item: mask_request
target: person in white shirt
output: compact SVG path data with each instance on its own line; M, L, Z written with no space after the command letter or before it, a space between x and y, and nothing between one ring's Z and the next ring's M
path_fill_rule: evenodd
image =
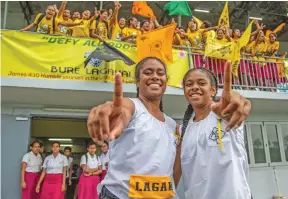
M39 141L35 141L30 144L30 152L26 153L23 157L21 165L21 181L22 195L22 199L29 199L33 198L34 199L38 199L40 198L40 194L36 192L36 187L40 177L40 175L42 164L42 159L40 154L39 153L40 147L40 143Z
M95 143L93 142L89 142L87 148L88 152L84 156L83 154L80 161L80 165L83 171L80 177L78 187L78 199L98 199L97 187L100 182L100 176L102 172L102 166L100 157L98 157L96 153L97 147Z
M188 71L184 77L183 81L184 93L189 104L184 116L183 123L180 127L182 140L181 147L181 161L184 190L186 199L222 199L226 198L233 199L251 199L251 194L248 182L248 161L244 141L243 122L237 124L236 128L227 128L227 121L220 119L219 115L209 109L209 104L214 101L218 88L217 79L212 72L204 68L195 68ZM222 96L229 95L232 83L231 70L231 63L227 61L225 65L224 82L225 80ZM232 112L225 110L220 114L228 115ZM225 100L221 102L225 105Z
M66 156L68 163L68 165L66 171L66 189L65 198L69 199L70 198L73 196L70 196L72 192L72 166L73 158L71 157L72 153L72 148L70 147L65 147L64 150L64 155Z
M43 180L43 184L41 188L41 194L40 199L64 199L64 193L66 189L66 169L68 165L67 157L59 153L60 149L60 142L57 142L57 141L52 143L52 154L46 157L43 164L43 168L40 179L38 183L36 188L36 192L39 193L40 191L40 187Z
M135 73L137 92L137 98L123 98L122 83L121 75L118 72L115 77L115 86L113 102L107 102L98 106L93 108L90 112L87 123L88 130L91 137L94 141L103 144L103 140L109 140L109 154L110 158L109 165L109 169L105 178L98 187L98 193L101 193L100 199L112 199L119 198L123 199L134 198L172 198L175 194L174 184L172 179L174 161L176 154L176 147L179 143L177 138L179 135L175 135L176 127L176 122L163 113L162 104L162 98L166 89L168 78L165 65L162 61L154 57L146 57L137 64ZM227 105L215 111L220 112L227 107L230 109L231 104L238 103L239 111L233 113L232 118L239 114L242 116L248 114L251 107L249 103L246 104L246 99L241 97L238 93L232 92ZM234 126L238 120L244 121L245 117L229 121L229 126ZM211 104L212 108L217 107L218 103ZM245 103L246 109L242 110ZM229 102L233 99L232 103Z
M108 168L109 156L109 143L106 141L104 141L103 145L101 147L101 153L102 151L101 157L102 167L101 182L104 179L107 173Z

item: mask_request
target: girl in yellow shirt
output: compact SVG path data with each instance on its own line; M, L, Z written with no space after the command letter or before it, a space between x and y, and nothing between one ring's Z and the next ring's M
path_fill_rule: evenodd
M118 14L120 7L121 9L121 4L119 2L115 2L115 7L112 18L110 23L112 32L111 39L112 40L116 40L121 41L121 38L123 34L124 31L125 33L126 26L125 28L126 23L126 19L124 17L120 17L119 22L118 19Z
M269 39L265 37L265 40L267 44L267 47L266 56L268 56L272 58L267 58L265 59L269 62L267 63L268 73L267 78L270 79L270 85L271 83L273 87L276 86L275 83L278 84L280 83L279 71L278 70L276 62L276 59L272 57L275 57L279 49L280 45L281 44L277 41L277 37L276 33L273 33L273 32L269 34Z
M81 19L77 18L79 17L78 14L75 13L73 15L75 14L74 22L82 21L84 23L80 25L72 28L72 36L81 37L89 37L90 35L90 33L91 25L93 21L97 16L97 11L95 8L95 14L92 18L91 16L91 12L89 10L85 10L82 14L82 18Z
M101 40L106 39L108 39L108 34L110 30L110 24L111 20L108 20L108 11L106 10L101 10L100 13L99 18L93 21L92 25L91 26L91 32L90 36L94 38L97 38Z
M186 47L189 43L189 41L187 39L187 34L185 33L185 29L182 27L178 27L176 31L175 29L175 32L173 40L173 45L181 46L185 46Z
M138 27L137 23L137 19L134 17L133 17L128 20L128 26L124 32L123 30L123 34L121 40L124 41L131 42L135 43L136 41L136 39L137 35L141 35L140 27Z

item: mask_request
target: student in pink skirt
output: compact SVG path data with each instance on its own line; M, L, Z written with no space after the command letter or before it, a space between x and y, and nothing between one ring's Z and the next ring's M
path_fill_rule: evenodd
M78 199L98 199L97 187L100 182L100 176L102 172L101 160L96 154L96 152L97 148L95 143L94 142L90 142L87 147L88 153L82 156L81 158L80 165L83 170L83 171L80 177L78 187Z
M52 145L52 154L46 157L43 164L43 168L40 179L38 183L36 188L36 192L39 193L41 187L41 192L40 199L64 199L64 193L66 189L66 169L68 165L68 163L67 159L64 155L60 154L60 142L53 142ZM41 184L43 180L43 183L42 188L41 185Z
M102 154L101 155L101 161L103 166L102 167L101 181L102 181L107 173L108 169L109 155L109 143L106 141L104 141L104 143L101 147Z
M40 148L40 143L39 141L35 141L30 144L30 148L31 150L30 152L25 154L23 157L21 165L21 181L22 195L22 199L39 199L40 197L39 193L36 193L36 187L40 177L40 175L42 164L42 160L41 156L39 152Z

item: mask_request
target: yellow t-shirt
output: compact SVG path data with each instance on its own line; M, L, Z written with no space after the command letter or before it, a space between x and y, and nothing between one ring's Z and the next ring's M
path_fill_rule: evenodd
M252 49L252 51L255 53L256 57L255 55L252 59L254 60L265 61L265 58L263 57L267 50L267 45L268 47L267 43L263 42L260 44L256 44L256 41L255 44ZM266 63L259 62L260 65L262 66L266 65Z
M203 41L202 39L202 35L204 31L204 29L199 29L201 30L196 30L198 31L188 33L188 39L190 43L192 48L196 48L197 49L193 49L192 52L203 53L204 53L204 51L199 49L203 49L204 47Z
M91 25L91 29L95 29L96 30L96 34L100 36L105 39L108 39L108 35L110 28L110 20L107 21L107 25L103 22L101 22L99 21L96 28L96 20L94 20Z
M123 36L128 36L133 35L138 36L136 35L141 35L141 31L133 28L128 28L128 26L125 30L124 32L123 30ZM126 41L130 41L135 42L136 40L137 39L133 38Z
M177 34L174 36L173 43L175 45L184 46L188 46L186 45L189 44L189 41L185 40L187 39L182 39L179 34ZM180 44L179 42L180 40Z
M244 53L247 54L252 54L252 50L255 45L255 41L251 41L253 42L247 44L244 48Z
M121 28L120 27L117 21L112 27L111 25L112 31L111 40L121 40L121 38L123 34L123 32L125 32L127 27Z
M39 25L37 27L36 32L40 33L49 34L53 34L53 17L50 19L48 19L44 16L41 21L37 24L37 22L39 18L42 14L43 13L39 13L34 20L34 24ZM58 23L61 21L57 18L55 18L55 30L54 30L56 34L56 30L58 25Z
M61 35L72 35L70 34L71 32L71 28L65 27L67 26L59 25L56 27L56 29L55 33ZM64 20L62 16L61 16L57 18L60 20L58 21L72 22L74 21L72 19Z
M82 21L83 21L83 24L81 25L75 26L71 28L73 32L72 31L72 36L83 37L88 37L90 36L90 32L91 26L90 20L83 20L77 19L73 22L76 23L78 23Z
M266 50L267 56L275 57L275 51L279 51L278 50L280 46L280 43L277 41L276 40L273 44L269 42L267 44L267 52ZM276 62L276 59L271 59L268 58L266 59L267 61Z

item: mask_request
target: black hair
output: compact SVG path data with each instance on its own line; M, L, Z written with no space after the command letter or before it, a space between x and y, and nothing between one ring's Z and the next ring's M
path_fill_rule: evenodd
M132 20L134 19L138 20L134 17L132 17L130 18L129 19L127 23L129 27L130 25Z
M64 151L69 150L71 152L72 152L72 148L70 147L66 147L65 146Z
M44 144L40 142L40 148L44 147Z
M210 82L213 87L214 85L216 89L216 93L214 97L213 95L213 100L215 100L215 97L217 93L218 87L217 79L215 75L209 70L205 68L192 68L194 69L190 69L184 76L182 84L183 84L183 88L185 88L185 82L188 75L192 72L196 70L199 70L204 73L209 77ZM181 130L181 139L183 139L189 121L192 116L193 112L194 112L193 108L191 104L188 105L183 118L183 122Z
M185 28L181 26L177 28L180 30L181 30L181 29L185 31L186 32Z
M41 143L37 140L35 141L33 141L30 145L31 148L32 146L33 148L34 144L38 143L41 148Z
M108 15L108 10L104 9L103 8L100 12L100 14L104 14L102 13L107 12Z
M58 144L60 148L60 144L61 145L59 141L53 141L51 145L53 146L54 144Z
M88 148L93 145L95 145L97 148L97 144L95 142L91 141L87 144L87 148Z
M143 65L149 60L155 60L159 62L163 65L165 72L165 74L168 81L168 79L167 72L165 63L159 59L155 57L147 57L143 59L139 62L138 63L135 68L135 76L136 82L138 82L140 77L140 71ZM163 104L162 97L160 103L159 107L161 112L163 112ZM139 96L139 89L137 86L137 99Z
M108 147L109 149L109 145L108 141L104 140L104 142Z
M140 25L142 27L143 27L144 23L149 22L147 23L151 23L147 20L143 20Z
M232 38L234 38L234 33L235 35L236 30L239 30L240 34L241 37L241 33L240 29L233 29L232 32Z
M212 26L210 22L206 20L204 21L203 22L204 26L205 24L205 28L210 28Z

